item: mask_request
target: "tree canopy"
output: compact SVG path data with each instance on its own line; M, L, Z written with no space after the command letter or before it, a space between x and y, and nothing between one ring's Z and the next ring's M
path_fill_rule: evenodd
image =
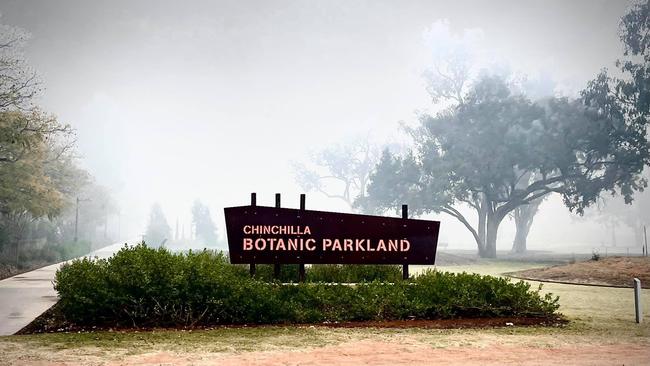
M313 154L308 165L297 162L292 163L297 183L306 191L316 191L330 198L342 200L352 209L356 209L354 200L365 196L370 174L379 159L381 150L367 138L357 138L346 143L341 143L319 151Z
M40 90L40 82L35 71L28 65L24 57L23 49L25 42L29 39L29 35L25 30L7 25L0 24L0 111L15 109L23 110L28 109L32 106L32 99Z

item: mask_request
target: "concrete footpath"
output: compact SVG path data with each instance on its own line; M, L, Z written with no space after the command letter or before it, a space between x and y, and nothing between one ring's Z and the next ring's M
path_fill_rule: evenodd
M24 327L57 302L57 294L53 287L53 281L56 272L63 262L24 273L0 281L0 335L12 335ZM108 258L125 244L121 242L100 249L89 254L92 257Z

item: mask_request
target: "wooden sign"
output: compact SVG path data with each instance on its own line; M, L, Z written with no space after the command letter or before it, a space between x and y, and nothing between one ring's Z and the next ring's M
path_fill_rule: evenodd
M225 208L225 216L231 264L298 264L302 263L321 264L434 264L438 238L440 222L434 221L294 209L251 205Z

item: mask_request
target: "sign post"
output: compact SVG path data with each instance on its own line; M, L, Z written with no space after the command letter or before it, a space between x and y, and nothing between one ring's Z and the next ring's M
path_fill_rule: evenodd
M647 257L648 255L648 234L645 230L645 225L643 225L643 238L645 245L643 248L643 255Z
M276 261L274 264L274 279L279 279L281 271L281 264ZM275 197L275 205L276 209L281 207L281 194L276 192Z
M403 280L407 280L409 277L409 269L408 264L403 264L403 269L402 267L403 273ZM403 206L402 204L402 218L404 219L408 219L408 207L405 203Z
M249 272L251 277L255 276L256 272L256 266L254 262L252 262L250 263ZM251 207L255 207L256 205L256 193L251 193Z
M305 280L305 264L300 262L299 267L299 282L304 282ZM306 202L306 195L301 193L300 198L300 209L301 211L305 211Z

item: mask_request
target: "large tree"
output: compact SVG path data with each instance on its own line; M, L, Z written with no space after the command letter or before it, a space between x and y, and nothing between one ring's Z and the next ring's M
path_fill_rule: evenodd
M543 75L539 78L530 80L522 75L518 76L511 72L509 66L496 64L480 66L479 60L475 57L476 51L473 44L475 40L471 33L456 35L451 32L448 21L435 22L428 35L436 46L432 51L431 65L423 75L427 85L426 89L431 97L432 102L438 106L457 106L465 103L467 94L482 77L487 74L500 75L508 84L524 93L528 97L538 99L552 96L555 83L547 75ZM540 198L517 208L509 215L515 223L516 232L512 248L513 252L521 253L525 251L527 246L527 237L539 208L545 197ZM461 200L478 210L477 214L481 223L485 224L485 212L482 208L482 197L480 195L473 197L466 197ZM483 235L484 230L479 230L479 236Z
M163 212L161 206L156 202L151 208L148 225L145 236L145 241L149 246L156 247L163 245L168 240L171 238L171 229Z
M75 222L74 204L78 196L93 199L85 202L80 228L86 228L87 233L94 233L99 221L106 227L106 216L110 211L111 201L108 192L95 184L88 173L78 167L75 152L75 135L71 127L58 121L56 117L43 112L34 104L34 98L39 91L40 85L37 75L28 64L24 56L23 47L28 37L25 31L5 25L0 25L0 262L11 257L18 265L19 254L33 254L20 248L37 241L64 250L77 244L72 242ZM102 206L101 214L91 208L96 206Z
M496 257L496 239L499 225L506 216L523 205L528 205L551 192L561 194L568 209L581 213L604 192L619 193L629 202L634 192L645 187L646 181L639 176L650 158L645 132L646 120L626 118L617 105L591 97L603 88L597 80L591 83L581 99L552 98L535 104L523 96L512 93L504 81L497 77L485 77L466 95L464 103L436 115L421 115L419 127L411 130L415 145L412 153L400 158L386 153L371 180L365 205L382 209L394 207L403 202L411 204L417 212L445 212L460 220L474 236L481 256ZM478 224L474 224L457 209L458 202L468 203L478 214Z
M57 120L38 111L24 111L0 111L0 225L4 234L4 241L13 243L15 255L18 256L18 248L29 225L42 218L51 219L59 214L66 204L66 196L77 182L66 175L71 171L76 170L70 154L71 144L69 138L71 131L68 126L61 125Z
M196 238L202 241L204 245L209 246L217 245L217 229L212 219L209 207L197 199L192 206L192 221Z
M74 143L71 128L58 122L53 116L49 116L35 108L32 102L39 89L39 82L36 74L25 61L23 48L28 36L24 30L6 25L0 25L0 226L4 235L1 241L14 243L16 256L18 256L18 246L27 227L36 220L44 217L51 218L58 214L65 205L65 194L56 173L55 165L63 166L64 162L69 162L68 157Z
M481 256L496 257L496 239L499 225L506 216L523 207L530 209L532 204L549 193L559 193L568 208L580 214L604 193L620 194L626 203L631 203L634 193L647 187L647 181L641 176L644 166L650 162L647 130L650 102L650 71L649 0L637 4L622 18L620 36L625 48L624 59L617 63L625 77L620 79L609 77L605 70L588 84L577 99L551 98L535 103L511 92L505 82L493 77L487 77L476 83L465 96L456 97L461 103L434 116L421 115L419 128L410 130L415 142L413 152L401 157L385 153L371 180L367 198L359 202L372 209L396 208L400 203L409 203L419 212L445 212L458 219L473 235ZM474 225L458 208L458 203L466 203L477 212L477 221Z

